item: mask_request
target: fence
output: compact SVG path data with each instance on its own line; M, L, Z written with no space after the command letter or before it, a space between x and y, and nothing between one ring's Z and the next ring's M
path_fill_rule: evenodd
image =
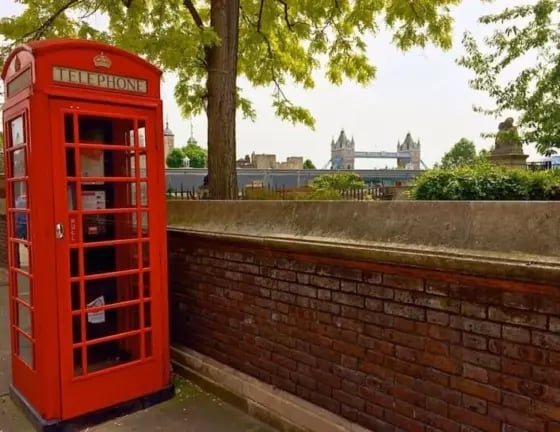
M251 188L245 188L238 193L238 199L247 200L286 200L305 199L311 197L312 190L308 188L290 189L283 186ZM340 197L340 199L352 201L379 200L389 200L393 199L395 192L395 187L369 187L362 189L352 189L336 191ZM184 188L182 184L178 190L168 186L167 193L167 199L186 200L198 200L208 198L208 190L205 188Z

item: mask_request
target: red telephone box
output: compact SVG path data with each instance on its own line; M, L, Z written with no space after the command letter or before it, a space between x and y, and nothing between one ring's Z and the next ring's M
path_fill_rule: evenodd
M110 46L90 41L63 39L32 42L15 49L6 60L2 75L5 85L5 104L3 108L11 324L13 395L31 414L39 428L45 429L94 412L133 401L143 401L143 406L172 396L169 355L166 251L165 172L160 71L137 56Z

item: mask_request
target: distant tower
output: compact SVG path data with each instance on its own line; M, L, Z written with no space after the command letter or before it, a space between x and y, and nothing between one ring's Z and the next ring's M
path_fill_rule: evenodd
M415 142L412 137L410 131L406 136L402 144L401 144L399 139L397 146L397 153L409 153L405 156L399 157L398 156L397 163L398 168L405 169L419 170L421 162L421 149L420 140Z
M193 124L191 120L190 125L190 136L187 142L187 144L191 144L198 145L198 143L194 136L193 128Z
M174 134L170 128L169 129L168 121L166 121L166 125L164 131L164 151L165 159L166 161L169 154L174 148ZM167 168L167 164L166 162L166 166Z
M350 141L346 135L344 129L342 129L336 142L332 138L331 145L331 169L336 170L345 169L352 170L354 169L355 149L355 143L353 137Z

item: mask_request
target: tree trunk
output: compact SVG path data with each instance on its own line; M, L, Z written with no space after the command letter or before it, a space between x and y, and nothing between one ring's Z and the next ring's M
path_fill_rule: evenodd
M236 91L238 44L239 16L240 0L211 0L211 25L220 39L219 45L213 47L208 51L207 106L208 128L208 173L210 199L237 199L236 144Z

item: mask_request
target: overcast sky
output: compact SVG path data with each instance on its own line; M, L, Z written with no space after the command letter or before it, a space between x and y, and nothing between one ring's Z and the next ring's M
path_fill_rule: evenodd
M471 73L454 62L463 53L461 38L467 28L480 38L487 31L476 22L480 15L501 9L505 6L525 2L521 0L495 0L493 5L477 0L466 0L455 9L454 48L446 52L430 47L403 54L392 46L389 35L382 33L369 40L369 55L377 68L377 78L371 85L364 87L351 83L335 88L318 74L316 88L310 92L288 86L284 91L293 101L310 109L316 118L316 130L283 122L276 118L270 104L271 90L250 88L246 82L239 82L253 102L259 116L255 122L238 119L237 152L239 158L254 151L258 153L276 153L281 160L289 156L301 156L312 159L318 168L325 165L330 157L330 141L344 128L347 134L355 138L357 149L365 151L394 150L398 140L403 140L407 132L420 139L422 146L422 158L429 166L436 162L461 136L473 140L479 149L490 147L491 141L480 139L480 132L496 131L499 120L472 112L472 105L488 102L485 96L470 89L468 83ZM165 114L176 137L175 146L184 146L190 134L190 119L183 119L173 97L174 76L167 74L162 87ZM192 119L195 137L202 146L206 146L206 120L203 115ZM21 11L21 6L12 0L2 0L1 16L11 16ZM363 160L356 163L358 168L394 166L396 162ZM533 148L525 148L531 156L537 155Z

